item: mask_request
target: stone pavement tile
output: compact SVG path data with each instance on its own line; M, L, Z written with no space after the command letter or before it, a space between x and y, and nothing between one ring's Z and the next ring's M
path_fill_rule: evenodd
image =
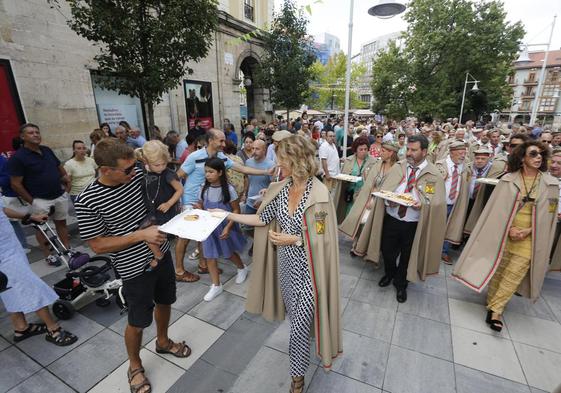
M224 260L220 259L218 264L220 268L222 268L223 272L220 276L220 280L223 284L228 281L237 274L237 268L233 263L228 260ZM199 276L202 278L198 281L201 283L211 286L211 281L210 274L204 274ZM189 271L196 272L197 270L197 266L195 263L195 269L190 269L186 267Z
M21 383L26 379L41 369L40 365L31 359L14 346L0 352L0 392L5 392Z
M202 359L215 366L232 374L239 375L244 369L261 347L270 334L276 329L270 325L260 324L244 318L240 318L203 354Z
M375 264L375 263L367 261L360 277L362 279L378 282L383 276L384 274L384 270L383 266Z
M45 392L68 393L72 393L76 392L52 374L47 369L43 369L32 376L9 391L9 393L28 393Z
M321 370L318 370L312 379L307 389L307 393L382 393L379 389L369 385L333 372L325 372Z
M506 308L506 312L513 312L533 317L552 321L556 320L555 316L552 312L548 305L542 297L539 297L535 304L529 299L523 297L513 296L509 302Z
M106 329L101 332L50 365L48 369L59 378L76 390L80 392L85 392L87 391L108 375L120 365L127 360L127 354L123 337L108 329Z
M343 331L344 354L333 363L332 370L333 371L376 387L381 388L383 383L387 362L390 345L389 343L363 336L347 331Z
M223 285L224 291L234 294L243 298L247 298L247 293L250 277L251 272L246 279L242 284L236 284L235 282L236 276L232 277L229 281L224 284Z
M454 326L452 326L452 337L455 363L469 367L504 378L525 384L526 381L523 373L512 342L506 339L492 336Z
M515 342L514 345L529 385L549 392L554 390L561 382L560 372L561 370L561 354L554 352Z
M207 322L222 329L227 329L238 319L245 309L245 299L227 292L224 292L210 302L203 301L193 308L188 314Z
M128 323L128 314L124 314L121 318L108 328L112 330L122 336L124 336L125 329ZM145 345L156 337L156 325L154 320L151 325L143 330L142 345ZM175 310L172 307L171 311L170 320L169 324L172 324L184 314L179 311Z
M511 337L513 341L519 342L561 353L561 326L559 323L531 317L515 313L506 312L504 318L508 326Z
M340 274L340 285L341 297L344 298L350 298L357 284L359 279L357 277L351 276L344 274Z
M209 286L202 283L199 281L194 283L190 283L178 282L177 285L176 295L177 299L175 303L171 307L182 312L186 313L198 304L204 301L203 299L204 295L208 292Z
M456 280L450 277L447 280L448 297L451 298L468 302L485 305L486 299L486 290L482 293L478 293L470 289Z
M289 349L289 345L290 325L288 319L285 319L274 331L265 342L265 346L275 349L288 355ZM316 354L315 340L312 338L310 346L310 359L311 363L318 364L320 363L320 361Z
M0 338L0 351L1 351L8 348L8 347L12 344L1 337Z
M445 323L450 323L448 304L448 300L445 296L432 294L408 289L407 291L408 297L406 303L400 303L398 307L398 311L418 316Z
M398 312L397 314L393 336L391 343L398 346L453 362L451 333L450 329L450 325L405 313Z
M396 292L393 286L382 288L378 286L378 284L372 281L364 280L360 279L352 295L351 299L389 309L395 311L397 308L398 303L396 299Z
M164 393L183 375L184 370L179 367L146 349L141 349L140 356L144 367L146 371L146 376L150 381L152 385L152 392L157 393ZM89 393L129 393L130 390L127 378L127 371L129 367L129 362L127 361L120 366L90 390Z
M162 354L160 356L186 370L190 368L196 360L200 358L207 349L213 345L224 332L220 329L196 318L185 314L169 327L169 337L176 341L185 341L191 347L192 351L191 355L186 358L177 358L170 354ZM145 346L146 348L155 353L156 338Z
M542 297L548 305L552 311L553 314L558 322L561 322L561 294L554 294L556 293L542 291Z
M52 272L45 275L41 277L43 281L44 281L50 286L52 286L59 281L60 281L66 277L66 274L68 270L66 268L60 269L54 267L52 268ZM43 261L41 262L37 262L40 263L46 263Z
M244 311L240 318L248 319L254 322L258 323L272 326L277 327L283 322L281 321L269 321L264 318L259 314L253 314L246 311Z
M525 384L521 384L486 373L456 364L455 367L457 393L493 393L497 392L520 393L530 393L530 388Z
M96 305L95 300L85 306L79 310L79 313L92 320L106 327L110 326L122 318L121 309L117 305L115 301L115 297L112 297L108 300L112 303L105 307L100 307Z
M390 351L389 359L384 382L383 390L393 393L449 393L455 391L455 383L453 363L402 348L392 345Z
M343 251L340 251L340 273L356 277L360 277L365 266L366 262L360 258L352 258L344 254L343 255Z
M534 388L530 386L531 393L549 393L551 392L547 392L540 389ZM561 387L561 385L558 386Z
M77 342L69 346L64 347L60 347L46 341L44 335L36 336L32 337L21 342L16 345L29 356L44 366L46 366L72 350L86 341L104 329L101 325L85 317L77 312L71 319L60 322L61 326L65 329L78 336Z
M43 258L33 263L30 263L30 267L33 272L39 277L43 277L62 270L66 272L67 268L63 263L61 266L56 267L48 265Z
M350 331L373 338L382 340L389 343L391 340L395 319L395 311L379 307L366 303L350 300L343 314L343 328Z
M233 385L228 391L230 393L286 393L289 389L291 379L289 373L289 358L287 354L275 350L268 347L262 347ZM317 365L311 364L305 377L305 381L310 381L317 369Z
M508 326L505 325L500 333L490 329L485 320L487 312L486 308L482 305L450 298L449 301L450 316L451 324L453 325L487 334L506 338L510 338L508 331Z
M414 290L436 295L443 296L447 296L447 282L446 278L442 275L435 275L427 277L425 281L420 281L408 284L408 289Z
M221 392L226 392L234 383L237 378L237 376L212 365L200 359L188 370L182 375L166 393L198 393Z

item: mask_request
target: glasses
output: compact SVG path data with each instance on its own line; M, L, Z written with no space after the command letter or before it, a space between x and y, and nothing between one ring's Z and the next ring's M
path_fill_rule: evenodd
M377 135L376 138L382 138L382 136L381 135Z
M201 145L197 145L196 147L197 149L201 149L205 147Z
M532 150L532 151L527 152L527 155L531 158L535 158L539 155L541 155L543 156L545 152L540 151L536 150Z
M130 175L131 173L134 169L136 165L137 164L134 164L129 167L124 169L120 168L112 167L110 167L111 169L122 172L125 175Z

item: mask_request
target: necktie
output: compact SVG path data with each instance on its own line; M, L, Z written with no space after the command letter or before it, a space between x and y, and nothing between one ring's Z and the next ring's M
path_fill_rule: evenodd
M455 163L454 168L452 175L451 186L449 194L449 200L454 201L456 197L457 193L458 177L458 167Z
M415 185L416 181L416 171L419 169L416 167L411 167L410 165L410 173L407 182L405 193L411 193ZM407 207L408 206L400 205L398 210L398 214L400 218L402 218L406 215Z
M472 198L473 199L475 199L480 188L481 184L482 183L476 182L475 183ZM483 169L477 169L476 172L476 179L478 179L482 177L483 173Z

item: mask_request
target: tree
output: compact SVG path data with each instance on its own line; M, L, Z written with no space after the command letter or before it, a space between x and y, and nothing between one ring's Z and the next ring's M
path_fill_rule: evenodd
M457 117L462 99L465 76L468 71L479 80L480 91L474 94L467 94L464 113L470 113L469 117L476 118L484 112L507 107L511 91L506 79L512 71L512 62L516 57L521 40L525 34L521 22L512 24L507 21L503 4L497 0L483 2L467 0L411 0L404 18L409 25L403 36L403 48L392 53L393 62L405 65L402 72L393 69L396 79L385 81L386 87L389 91L396 82L405 83L403 95L406 96L407 109L422 117ZM380 67L375 64L374 68L381 73ZM387 56L375 62L388 60Z
M317 61L312 65L312 71L315 76L316 83L310 86L313 93L313 98L309 101L312 107L323 109L329 108L332 109L343 109L345 97L345 83L347 59L343 52L339 52L330 58L325 65ZM358 95L352 88L358 86L367 69L363 63L352 63L351 68L351 95L350 106L353 108L363 107L363 103L359 100Z
M93 42L99 49L99 53L93 58L97 63L97 70L103 75L110 76L99 80L103 87L116 90L121 94L139 97L145 105L149 126L154 125L154 105L160 102L164 93L178 86L185 74L190 74L194 71L188 66L188 62L197 62L208 54L218 22L216 0L189 0L188 4L183 0L65 0L70 7L72 17L67 23L77 34Z
M264 55L257 73L257 80L264 87L270 89L272 101L278 106L286 109L288 114L291 109L300 107L309 95L309 85L313 78L310 67L315 60L315 53L311 37L307 35L307 20L304 16L303 10L296 7L294 0L285 0L278 14L273 15L273 20L269 29L262 37L264 44Z

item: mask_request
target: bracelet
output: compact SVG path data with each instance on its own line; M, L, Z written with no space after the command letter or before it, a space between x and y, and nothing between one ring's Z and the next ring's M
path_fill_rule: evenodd
M154 259L159 262L162 261L165 255L163 253L162 255L158 257L159 256L154 255Z

